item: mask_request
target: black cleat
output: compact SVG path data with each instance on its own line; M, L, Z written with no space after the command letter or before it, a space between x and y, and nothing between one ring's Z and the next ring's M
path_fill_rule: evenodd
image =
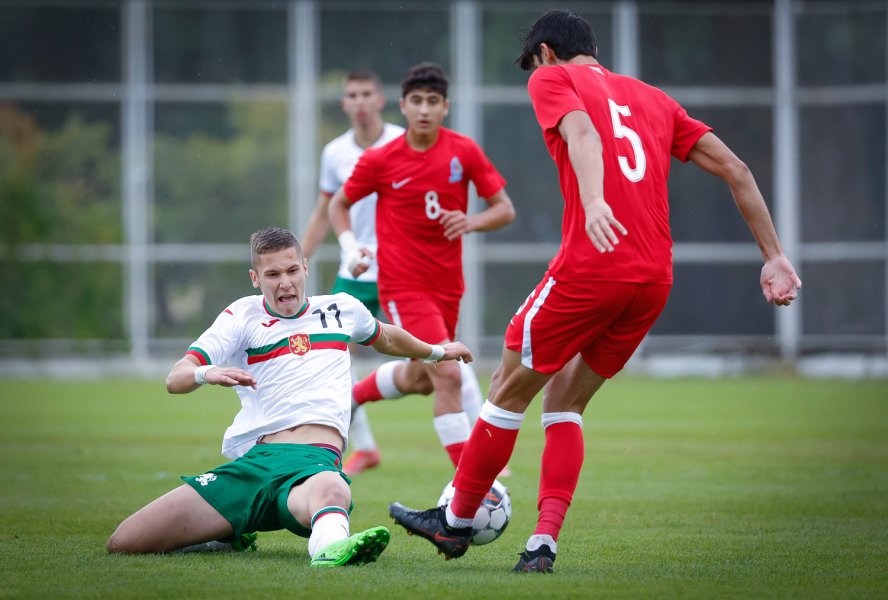
M439 554L443 553L446 560L459 557L466 553L470 544L472 532L471 527L459 528L453 528L446 524L445 507L438 507L426 510L414 510L395 502L390 505L389 512L394 521L406 529L409 534L418 535L430 541L438 549Z
M519 560L512 572L521 573L537 572L540 573L554 573L553 566L556 556L547 545L543 544L535 551L523 551L519 556Z

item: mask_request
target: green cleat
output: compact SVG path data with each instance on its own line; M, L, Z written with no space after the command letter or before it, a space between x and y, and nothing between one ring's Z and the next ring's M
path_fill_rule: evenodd
M337 567L351 565L361 565L375 561L384 550L390 539L390 532L386 527L379 526L354 534L347 538L327 545L311 560L311 567Z
M238 552L257 551L257 546L256 541L258 536L257 532L243 533L238 540L231 542L232 551Z

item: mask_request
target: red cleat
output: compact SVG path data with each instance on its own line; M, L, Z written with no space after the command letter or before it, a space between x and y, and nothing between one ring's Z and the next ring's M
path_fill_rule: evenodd
M352 453L345 462L342 469L345 474L349 476L355 475L363 471L377 467L381 461L381 454L377 448L372 450L357 450Z

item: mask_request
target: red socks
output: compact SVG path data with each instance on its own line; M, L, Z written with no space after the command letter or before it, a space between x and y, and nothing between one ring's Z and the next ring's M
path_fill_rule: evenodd
M376 380L376 371L374 371L353 386L352 392L355 403L361 405L367 402L382 400L383 396L379 389Z
M449 456L454 466L454 467L458 467L462 452L465 446L466 442L461 442L445 446L445 449Z
M545 445L542 457L539 495L538 500L539 518L534 534L548 534L556 541L577 485L584 458L584 444L582 427L576 422L571 420L554 422L548 425L545 430Z
M519 429L505 429L491 424L484 419L485 415L482 408L482 415L476 422L471 434L464 447L454 480L455 494L450 506L454 515L460 518L473 518L478 507L488 492L495 478L506 465L513 452Z

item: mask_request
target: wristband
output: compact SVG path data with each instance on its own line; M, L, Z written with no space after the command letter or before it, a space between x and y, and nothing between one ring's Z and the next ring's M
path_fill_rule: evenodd
M196 368L194 372L194 377L195 381L198 385L202 385L206 383L206 374L210 369L214 368L214 365L204 365Z
M429 363L435 363L440 361L444 357L445 353L445 349L440 345L434 345L434 344L430 346L432 348L430 353L424 360L424 362Z
M357 240L352 230L344 230L338 237L338 241L343 251L346 255L361 251L360 250Z

